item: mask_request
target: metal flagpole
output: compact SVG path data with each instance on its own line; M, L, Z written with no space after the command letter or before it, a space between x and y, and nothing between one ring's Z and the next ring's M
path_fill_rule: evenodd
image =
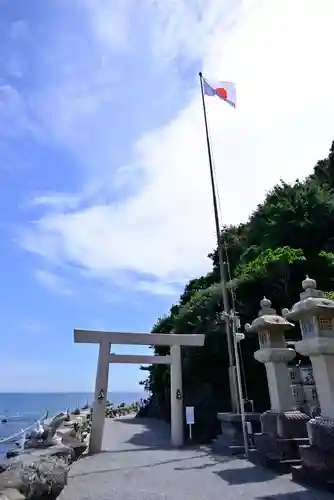
M246 457L248 457L248 451L249 453L248 444L248 438L246 418L245 411L243 394L241 373L240 368L240 363L238 347L237 335L237 331L240 325L240 319L236 316L236 312L232 310L233 318L233 331L234 349L236 360L237 379L239 399L240 405L240 410L242 423L242 427L244 443L244 448Z
M232 411L237 414L241 402L239 401L237 388L236 384L235 369L235 359L230 321L230 311L226 281L225 270L225 265L223 257L223 248L221 244L218 208L215 183L211 149L208 127L207 115L205 103L202 72L199 73L205 127L209 164L212 192L215 224L219 262L221 287L222 291L223 305L225 313L224 315L228 348L229 362L229 382L231 399Z
M245 454L247 458L249 452L248 439L247 425L245 412L243 392L242 384L242 380L240 366L240 360L238 348L238 341L237 336L240 325L240 320L235 311L232 310L230 317L232 321L233 329L233 343L236 362L237 381L238 389L242 427Z

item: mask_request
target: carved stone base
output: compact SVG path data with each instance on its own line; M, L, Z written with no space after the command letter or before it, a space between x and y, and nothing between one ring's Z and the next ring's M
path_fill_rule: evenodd
M307 423L307 427L309 439L311 444L316 447L323 451L328 451L332 450L332 453L334 453L334 420L325 417L319 416L312 419Z
M266 434L273 437L291 439L308 437L308 433L306 425L310 418L309 416L303 413L298 410L294 410L285 412L277 412L270 410L268 410L261 415L261 419L262 433Z
M320 416L310 420L308 424L309 435L311 444L299 447L299 451L301 459L301 466L293 470L293 479L297 481L326 488L330 491L334 492L334 429L333 420L327 419Z
M287 461L294 460L292 461L300 460L299 450L299 446L309 443L307 438L283 438L271 436L264 433L259 434L255 434L255 445L258 452L263 456L269 459L279 461L277 462Z
M275 471L275 473L282 474L287 474L291 472L292 466L301 464L299 460L289 460L281 461L273 459L267 456L263 455L256 449L251 449L248 453L248 460L255 465L260 465L265 468L270 469Z
M299 451L302 465L307 468L315 470L334 478L334 450L330 451L326 451L322 450L315 446L311 445L303 445L305 446L300 446Z
M292 466L291 469L292 475L292 479L296 482L305 485L318 488L324 489L330 492L330 493L334 493L334 480L325 476L319 471L312 469L300 465L298 466Z

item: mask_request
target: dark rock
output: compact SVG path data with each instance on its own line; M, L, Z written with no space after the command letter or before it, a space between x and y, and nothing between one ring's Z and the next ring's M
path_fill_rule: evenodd
M30 449L35 448L39 448L37 449L48 447L53 445L52 439L56 433L59 428L63 425L66 419L66 414L60 413L53 418L44 421L43 424L44 429L42 433L33 431L30 436L25 443L25 448Z
M70 463L74 460L75 456L73 449L69 446L65 444L57 444L59 445L54 445L50 447L44 451L44 456L62 458L66 463Z
M20 493L17 489L9 488L1 492L0 493L0 500L25 500L25 496Z
M6 423L9 421L5 418L1 420L1 423Z
M57 415L53 418L49 424L44 424L44 428L47 433L47 435L46 435L48 439L51 439L59 428L64 422L66 419L66 415L62 413Z
M62 440L62 442L67 442L65 441L71 438L76 438L76 433L73 428L63 428L59 431L58 432L58 436L60 436Z
M74 459L75 454L72 448L66 444L62 443L63 444L54 445L47 448L41 449L28 449L23 451L18 457L8 460L9 465L13 464L17 464L19 462L24 466L52 457L62 459L66 463L71 463Z
M14 488L20 490L22 483L22 479L21 475L22 471L22 466L20 462L18 462L10 465L5 471L0 474L0 491L10 488Z
M87 448L87 444L83 442L76 439L72 439L67 442L66 441L66 445L72 449L73 451L74 456L74 460L76 460L85 452Z
M1 473L8 469L8 468L10 464L10 462L8 461L2 461L4 462L0 462L0 473Z
M11 488L16 489L26 497L37 500L49 496L55 498L63 488L67 482L68 472L68 466L63 460L56 457L49 456L41 457L34 457L27 454L23 460L20 459L11 463L7 470L0 474L0 491Z
M49 447L52 446L52 442L51 442L47 440L39 440L29 439L25 441L24 447L30 451L33 449L44 449Z
M71 420L69 421L65 421L63 425L63 427L72 428L73 428L73 427L75 423L75 421Z
M15 457L17 457L20 453L20 449L11 449L9 450L8 450L6 454L6 458L9 459Z

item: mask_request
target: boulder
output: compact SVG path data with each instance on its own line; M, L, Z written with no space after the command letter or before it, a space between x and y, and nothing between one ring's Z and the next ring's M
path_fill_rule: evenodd
M52 442L49 442L47 439L47 434L45 439L38 439L30 438L26 440L24 444L24 448L29 450L34 449L41 449L48 447L52 445Z
M8 459L16 457L20 454L20 449L16 449L18 448L14 449L11 449L6 452L6 458Z
M65 427L73 427L77 425L81 424L83 419L79 417L80 418L73 418L69 421L65 421L63 425Z
M73 449L69 446L63 443L62 444L58 444L50 447L45 450L44 451L43 455L39 455L41 456L62 458L63 459L65 463L72 463L74 459L75 455Z
M34 457L27 455L23 458L11 463L7 470L0 474L0 491L11 489L16 489L26 497L36 500L44 498L48 496L55 498L63 488L67 482L69 466L63 460L54 456Z
M55 444L54 437L57 431L63 424L66 418L66 414L61 413L50 419L43 421L43 432L32 432L26 441L24 446L28 449L37 448L39 449L51 446Z
M58 430L56 435L60 437L61 438L64 443L66 439L71 438L76 438L76 433L74 429L72 428L62 428Z
M33 449L35 450L27 449L25 450L17 457L10 459L3 464L11 464L20 462L23 466L28 465L42 459L49 457L54 457L63 459L65 463L71 463L74 459L74 452L71 447L63 443L59 444L42 449Z
M46 433L47 431L47 438L45 439L51 440L60 426L62 426L66 420L66 415L61 413L57 415L53 418L49 424L44 424L44 429Z
M22 467L20 462L18 462L10 465L5 471L0 474L0 491L2 491L11 488L20 490L22 483L21 472L22 474Z
M76 460L85 452L87 448L87 444L77 439L73 438L69 438L63 443L72 450L73 454L73 460Z
M4 490L1 492L0 493L0 500L25 500L25 496L16 489L12 488L7 488L9 489Z
M8 469L8 468L10 464L10 463L7 459L6 461L0 462L0 473L1 473Z

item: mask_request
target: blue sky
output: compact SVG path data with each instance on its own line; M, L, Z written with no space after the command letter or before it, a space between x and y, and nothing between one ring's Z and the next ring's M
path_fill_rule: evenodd
M224 223L244 221L262 199L266 190L282 177L288 181L308 174L316 160L326 155L333 137L333 77L330 70L332 1L321 0L315 14L312 1L285 1L157 0L71 0L0 0L0 276L1 345L0 356L0 391L84 391L93 389L97 351L93 346L73 345L73 327L122 331L150 331L158 316L168 311L187 281L211 268L206 256L215 245L197 71L201 70L210 78L233 79L237 84L239 108L236 112L212 97L207 103ZM136 390L143 375L136 366L111 366L110 387L114 390ZM147 352L140 348L114 348L115 352ZM323 75L319 100L311 89L319 88L319 75Z

